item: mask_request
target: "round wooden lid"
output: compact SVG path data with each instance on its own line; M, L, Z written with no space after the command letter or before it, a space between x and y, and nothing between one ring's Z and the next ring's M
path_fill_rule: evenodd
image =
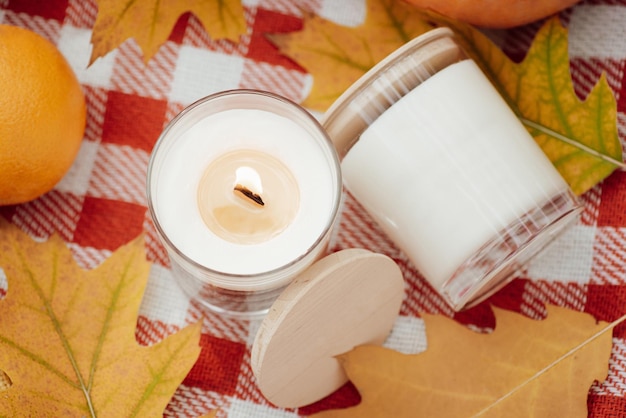
M289 285L276 301L263 321L252 348L251 359L252 367L259 389L270 402L281 407L297 407L310 404L332 393L348 380L336 356L363 344L380 344L386 339L397 317L404 295L404 282L400 269L389 257L362 249L347 249L330 255L318 261Z

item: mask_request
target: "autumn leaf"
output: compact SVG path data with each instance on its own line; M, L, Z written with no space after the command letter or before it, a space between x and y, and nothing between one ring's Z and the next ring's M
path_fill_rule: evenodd
M469 417L587 417L587 392L594 381L604 381L608 372L608 361L612 346L612 326L602 322L598 323L588 314L549 305L546 320L536 321L513 312L494 308L497 326L491 334L479 334L443 315L424 315L428 349L420 354L406 355L385 348L373 346L361 346L341 356L342 364L351 381L357 386L362 398L361 404L348 409L327 411L314 415L315 418L338 417L452 417L456 418Z
M305 17L302 31L285 34L270 34L266 36L277 46L281 52L293 59L314 76L314 83L310 93L302 105L317 110L325 110L354 82L370 68L400 46L415 37L433 28L431 24L421 19L422 13L415 7L398 0L368 1L366 20L363 25L355 28L338 25L311 13Z
M368 0L366 21L358 27L346 27L312 16L306 17L302 31L281 35L271 35L270 40L286 55L292 58L314 76L313 87L302 105L323 112L355 81L376 63L411 39L436 26L447 26L453 29L463 47L479 64L500 91L575 193L580 195L602 180L618 167L625 169L617 129L617 109L615 97L603 75L585 101L579 100L575 93L569 70L567 30L560 25L557 18L548 21L540 30L525 60L519 64L513 62L481 32L473 27L394 0Z
M143 51L145 62L149 61L161 45L166 41L179 17L185 13L191 12L200 20L204 27L213 39L229 39L237 43L241 34L245 34L247 29L241 0L104 0L98 0L98 13L92 34L91 41L93 48L90 60L90 65L98 58L104 56L130 38L134 38Z
M140 346L135 339L136 321L150 266L145 259L143 239L139 238L118 250L96 269L84 270L78 267L65 243L57 235L42 243L34 242L29 236L0 218L0 267L4 270L8 283L7 295L0 302L0 368L10 383L4 391L0 391L0 416L7 416L106 417L161 416L172 395L199 355L200 323L189 326L151 346Z

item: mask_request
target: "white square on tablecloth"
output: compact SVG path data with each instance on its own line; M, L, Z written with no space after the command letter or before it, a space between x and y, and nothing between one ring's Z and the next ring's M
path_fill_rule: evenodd
M626 57L626 23L626 7L619 5L578 5L573 11L569 25L569 49L571 57L587 58L591 57L621 59Z
M85 141L82 142L78 155L69 170L55 188L57 190L63 192L71 193L78 196L84 196L87 192L89 185L91 173L93 169L94 163L98 150L98 144L92 141Z
M229 55L222 53L200 49L192 46L183 45L180 48L171 90L168 96L169 100L187 105L203 97L216 92L237 88L243 71L245 59L239 56Z
M139 313L151 320L161 321L169 325L186 326L187 311L189 306L189 299L180 288L177 284L169 269L157 264L152 264L149 275L149 279L146 288Z
M242 399L232 398L230 405L227 409L228 416L235 418L292 418L296 418L299 416L294 413L278 409L265 405L256 404L250 401L240 400Z
M258 7L262 0L242 0L241 2L243 6L252 9L250 8L254 8Z
M589 282L591 275L593 260L593 251L595 235L595 226L575 225L563 233L529 264L527 274L529 278L550 281L569 283L573 282L584 284Z
M331 0L324 0L318 13L322 17L326 19L345 26L350 26L354 27L364 23L366 16L366 2L363 0L345 0L341 1Z
M396 321L390 334L383 345L386 347L405 354L416 354L425 351L427 347L426 334L424 321L420 318L405 316L399 316Z
M79 79L80 83L96 87L109 88L114 66L117 49L110 52L105 56L98 59L92 65L88 67L92 46L90 42L91 30L77 28L70 25L64 25L61 29L57 47L66 58Z

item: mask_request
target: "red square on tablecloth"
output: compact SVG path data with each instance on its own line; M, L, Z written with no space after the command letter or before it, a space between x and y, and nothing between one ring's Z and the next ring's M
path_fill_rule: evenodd
M529 280L527 278L519 277L509 283L490 297L485 303L496 306L502 309L519 312L523 302L526 291L526 286Z
M163 128L167 106L167 101L153 99L111 91L108 95L107 107L102 130L102 141L122 145L127 145L150 153Z
M585 308L585 312L593 315L598 320L611 322L626 314L626 285L614 285L614 286L604 284L604 285L588 285L587 302ZM614 336L620 338L626 337L626 324L623 323L615 328L614 332Z
M626 194L626 172L622 172L616 171L604 181L602 188L601 202L599 210L597 226L605 226L626 227L626 201L624 197Z
M302 68L293 61L280 53L277 47L268 41L266 37L266 33L286 33L302 29L302 20L296 17L282 14L262 9L258 9L256 16L248 51L247 57L256 60L284 67L284 68L298 70L304 72Z
M454 313L454 320L459 323L465 325L471 325L480 329L494 329L496 325L495 315L491 306L490 302L485 302L470 308Z
M74 235L73 242L83 246L101 249L114 250L136 238L143 230L143 224L145 217L146 207L136 204L99 198L86 197L84 202L82 211Z
M59 21L63 21L65 17L67 7L68 7L69 0L48 0L44 1L40 0L9 0L8 9L9 9L17 13L22 13L34 16L40 16L46 19L51 19Z
M626 398L618 396L601 395L593 393L590 393L588 399L588 404L593 404L593 410L589 412L588 418L617 418L626 416Z
M236 387L240 368L246 348L245 344L239 343L208 335L203 334L200 343L202 350L200 355L196 363L183 382L186 385L199 388L203 390L220 392L219 393L225 395L233 395Z
M348 382L334 392L323 399L310 405L298 409L298 413L308 416L325 410L355 406L360 402L361 398L359 392L351 382Z
M191 13L185 13L180 16L170 34L168 40L176 43L181 44L183 39L185 35L186 28L189 20L191 16Z

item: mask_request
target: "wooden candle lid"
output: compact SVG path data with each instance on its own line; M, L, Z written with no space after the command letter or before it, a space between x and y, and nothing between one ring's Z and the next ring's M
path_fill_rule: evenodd
M404 281L399 267L388 257L362 249L349 249L332 254L317 262L291 283L276 301L263 321L252 348L252 367L259 389L270 402L282 407L298 407L312 403L328 395L347 382L347 377L335 356L349 351L358 345L371 344L381 344L387 337L397 317L404 295Z

